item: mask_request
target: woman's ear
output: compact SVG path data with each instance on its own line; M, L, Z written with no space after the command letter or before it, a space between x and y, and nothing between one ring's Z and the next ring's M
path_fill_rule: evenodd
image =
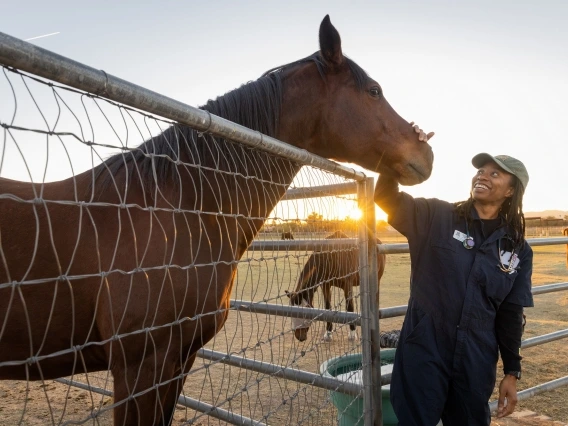
M508 198L512 197L514 193L514 189L513 187L509 187L508 191L506 192L505 196Z

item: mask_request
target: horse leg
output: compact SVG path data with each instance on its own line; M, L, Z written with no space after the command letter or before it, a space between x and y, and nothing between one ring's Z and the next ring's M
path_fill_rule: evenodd
M352 294L353 284L349 281L343 288L346 301L346 306L347 312L354 312L353 293ZM357 340L356 324L350 323L349 326L350 329L348 337L348 341L353 341Z
M331 287L329 284L325 284L321 287L324 299L325 309L331 310ZM333 339L332 337L333 325L331 322L327 322L326 329L324 333L323 340L330 343Z
M169 356L150 355L138 362L127 362L126 364L118 362L112 369L114 380L114 402L119 404L114 410L114 425L119 426L135 425L140 426L169 426L173 417L176 402L184 381L184 376L177 380L154 387L157 383L166 382L172 379L177 372L181 372L180 361ZM193 364L195 354L188 361L187 369ZM137 393L143 394L135 397Z
M163 399L162 406L163 416L161 426L168 426L172 424L176 405L180 394L181 394L186 377L187 372L189 372L196 358L196 354L194 354L189 356L182 368L177 369L174 373L174 377L182 375L179 379L171 382Z

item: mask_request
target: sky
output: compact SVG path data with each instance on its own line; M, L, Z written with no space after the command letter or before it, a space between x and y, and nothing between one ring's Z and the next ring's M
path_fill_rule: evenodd
M531 177L524 199L524 211L568 210L567 166L568 162L567 124L568 110L568 1L522 1L478 0L474 2L454 1L256 1L99 1L93 2L32 0L4 3L0 21L0 31L22 39L57 33L30 42L193 106L198 106L261 75L265 70L309 55L318 49L318 27L326 13L341 35L343 52L360 65L381 84L388 101L401 116L436 134L431 141L435 156L434 170L430 179L422 184L404 189L414 196L434 197L450 201L467 199L474 170L470 159L479 152L512 155L525 163Z

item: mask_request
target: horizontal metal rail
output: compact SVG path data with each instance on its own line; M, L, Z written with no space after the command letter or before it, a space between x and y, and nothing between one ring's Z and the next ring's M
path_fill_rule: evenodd
M538 385L518 392L517 397L519 401L525 400L536 395L559 388L560 387L568 385L568 375L548 382L546 382ZM498 401L492 401L489 405L491 412L497 411L498 406Z
M378 244L378 252L382 254L405 254L409 253L409 247L408 243L396 243L392 244Z
M359 314L351 312L337 311L315 308L308 308L304 307L263 303L248 302L240 300L231 300L230 305L231 309L242 311L295 318L328 322L343 324L353 324L359 326L361 325L361 319Z
M288 189L284 196L281 200L290 200L312 198L319 197L343 195L356 194L357 192L357 184L353 181L344 183L311 187L294 188Z
M341 324L353 324L357 326L361 326L361 319L358 313L339 311L334 311L317 308L306 308L306 307L271 304L263 302L254 302L238 300L230 300L230 307L234 310L245 311L263 314L305 319L315 321L329 322ZM395 317L404 315L407 309L407 305L397 306L379 309L379 318L382 319Z
M249 250L260 251L266 250L279 251L319 251L332 248L336 249L340 248L357 247L357 239L353 238L345 238L343 239L300 240L256 240L249 246ZM392 244L378 244L378 252L384 254L400 254L409 253L409 247L408 243L396 243ZM561 237L555 238L534 238L525 240L531 246L538 246L553 245L568 244L568 238Z
M331 161L250 129L209 113L116 77L104 71L99 70L0 32L0 64L18 69L87 92L181 123L199 131L206 132L275 154L304 165L309 165L348 178L360 181L366 178L365 174L354 169Z
M568 244L568 237L556 237L552 238L534 238L526 239L527 243L532 247L538 246L555 245L564 244Z
M310 240L256 240L249 246L248 250L259 251L324 251L332 249L357 249L357 239L351 238L346 238L344 239L332 239Z
M249 359L233 355L207 349L200 349L197 354L198 357L212 361L217 361L229 365L269 375L283 378L329 390L356 396L360 394L362 387L360 384L342 381L332 378L325 377L321 375L278 365Z
M253 420L247 417L220 408L195 399L181 395L178 399L178 404L190 408L207 415L235 425L250 426L267 426L267 424ZM189 423L191 425L191 421L187 421L183 424Z
M534 286L532 288L532 293L533 295L537 295L554 292L568 290L568 282L562 282L560 283L556 283L544 285Z
M358 240L354 238L343 238L341 239L331 239L309 240L305 239L291 240L256 240L249 246L249 250L256 251L323 251L333 249L342 249L357 248ZM395 254L408 253L408 243L401 243L399 244L378 244L378 249L379 253L390 254Z
M64 378L59 378L54 381L64 384L72 386L92 392L100 394L107 396L112 396L113 392L109 390L94 386L84 383L71 380Z
M565 330L561 330L547 334L527 339L521 342L521 348L527 348L562 339L568 337L568 329L563 329Z
M283 316L335 323L360 325L360 315L357 313L338 311L332 311L324 309L272 304L261 302L256 302L237 300L232 299L230 302L231 309L271 315ZM568 282L565 282L532 287L532 294L537 295L560 291L568 290ZM379 309L379 318L383 319L406 315L407 305L402 305Z
M391 318L405 315L407 310L407 305L399 305L401 306L396 306L385 308L380 308L379 311L379 318L382 319Z

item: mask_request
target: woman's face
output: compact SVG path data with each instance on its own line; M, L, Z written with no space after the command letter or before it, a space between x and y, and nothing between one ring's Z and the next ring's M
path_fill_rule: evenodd
M513 176L499 167L495 162L489 162L478 170L472 180L472 197L477 203L484 204L491 204L501 206L505 200L513 195L514 190L512 186Z

